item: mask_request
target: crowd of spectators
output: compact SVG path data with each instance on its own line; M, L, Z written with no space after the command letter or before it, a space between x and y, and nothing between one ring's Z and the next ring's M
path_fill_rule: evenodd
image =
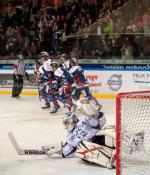
M62 1L61 5L57 7L48 6L44 8L41 7L40 1L36 0L14 0L5 5L1 5L0 10L0 56L9 55L12 57L21 50L23 50L26 57L29 58L36 58L39 53L44 50L52 54L56 54L59 52L72 52L76 53L81 57L94 56L111 57L115 56L132 55L138 56L145 53L141 52L139 53L133 53L137 48L141 49L145 46L137 46L140 41L141 43L141 38L133 36L128 37L120 35L115 38L105 35L98 38L94 37L85 36L84 38L79 38L67 39L64 37L73 34L87 27L89 27L99 19L109 16L113 11L123 6L128 0L82 0ZM130 20L130 25L127 26L128 31L136 30L137 26ZM90 46L91 41L95 43L94 52L88 53L89 47L94 47L93 43ZM111 26L107 26L105 33L110 33L111 30ZM119 19L117 23L119 29Z
M110 13L108 10L105 16L100 15L96 22L90 26L78 31L75 35L76 37L73 41L74 41L74 47L72 47L76 50L76 54L86 58L88 57L92 58L95 57L99 57L105 59L117 59L115 58L124 59L150 59L150 49L149 51L150 45L150 0L140 0L142 1L134 0L130 0L125 4ZM76 36L83 36L77 42L76 38L79 38Z

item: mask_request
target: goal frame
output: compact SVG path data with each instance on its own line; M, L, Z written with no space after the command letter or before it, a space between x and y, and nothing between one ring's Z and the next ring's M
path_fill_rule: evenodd
M144 93L150 93L150 91L134 91L132 92L121 93L117 94L116 99L116 175L121 175L121 171L120 156L120 149L121 143L120 139L121 139L120 133L121 127L121 111L120 113L121 109L121 97L131 98L130 96L131 94L132 98L137 98L132 96L132 95L136 94L140 96L141 95ZM143 97L144 99L144 96Z

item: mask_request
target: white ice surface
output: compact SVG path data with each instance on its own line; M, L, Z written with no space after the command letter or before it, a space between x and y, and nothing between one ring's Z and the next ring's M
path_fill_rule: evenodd
M73 158L65 159L56 157L56 158L51 159L44 156L19 156L13 147L8 138L8 132L11 131L13 132L19 144L23 148L39 148L43 145L51 143L57 143L61 141L66 136L66 132L62 124L62 118L65 113L63 109L60 110L58 114L52 115L49 114L49 110L41 110L39 106L39 101L37 96L24 96L19 100L13 99L8 95L0 95L0 175L104 175L115 175L115 170L111 170L97 166L84 163L83 161L77 158ZM115 124L115 104L114 100L110 99L101 99L100 101L103 106L103 110L107 118L108 124Z

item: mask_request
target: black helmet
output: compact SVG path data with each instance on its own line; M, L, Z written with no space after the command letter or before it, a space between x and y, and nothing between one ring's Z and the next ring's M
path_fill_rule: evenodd
M65 53L60 55L60 60L63 62L67 60L67 55Z
M59 67L59 63L56 61L52 61L51 65L52 67L52 69L57 69Z

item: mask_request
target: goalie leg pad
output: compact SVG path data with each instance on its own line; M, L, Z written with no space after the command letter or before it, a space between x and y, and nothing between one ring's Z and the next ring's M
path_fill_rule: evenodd
M85 141L82 141L78 146L78 148L76 154L76 155L82 159L92 163L94 163L104 167L110 168L110 169L115 167L116 152L115 150L105 146L100 145Z

